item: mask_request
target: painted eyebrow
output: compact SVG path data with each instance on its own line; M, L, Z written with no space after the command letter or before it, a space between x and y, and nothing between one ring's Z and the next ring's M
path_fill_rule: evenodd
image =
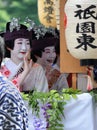
M45 49L45 51L49 50L51 49Z
M49 51L51 49L45 49L45 51ZM55 48L52 50L55 51Z
M19 38L18 41L22 41L22 38ZM29 41L29 39L24 39L27 41Z

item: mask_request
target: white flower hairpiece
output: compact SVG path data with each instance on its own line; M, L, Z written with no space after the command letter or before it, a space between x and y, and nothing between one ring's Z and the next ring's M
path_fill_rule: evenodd
M27 17L26 17L24 22L25 24L29 24L28 28L27 26L28 30L29 31L33 30L37 39L39 39L41 36L41 38L45 36L46 33L50 33L51 34L55 37L58 38L58 35L56 31L55 32L55 28L51 27L45 27L45 26L41 24L37 26L35 22L29 18ZM20 18L12 18L11 22L10 23L10 32L11 32L15 29L19 30L21 25L20 25L19 21L20 23Z
M9 28L11 33L15 28L17 31L20 30L21 25L20 22L20 18L12 18L10 22L10 27ZM28 28L27 26L28 31L32 30L35 26L35 22L30 19L27 17L26 17L24 22L25 24L29 24Z
M25 21L24 23L29 24L28 30L30 31L30 30L34 29L36 25L34 21L27 17L26 16Z
M51 33L54 37L58 37L58 35L55 30L55 28L51 27L45 27L44 25L40 24L41 25L36 25L36 23L32 20L30 18L26 17L25 21L26 25L28 22L29 25L28 30L33 30L35 34L37 39L39 39L41 37L45 36L46 33Z
M14 29L15 29L19 30L20 28L20 23L19 25L20 18L12 18L10 22L10 26L9 27L11 33Z
M38 26L34 27L34 33L36 34L36 38L39 39L41 37L45 36L46 34L47 33L51 33L54 37L58 38L58 34L56 33L55 28L51 27L45 27L45 26L41 24Z

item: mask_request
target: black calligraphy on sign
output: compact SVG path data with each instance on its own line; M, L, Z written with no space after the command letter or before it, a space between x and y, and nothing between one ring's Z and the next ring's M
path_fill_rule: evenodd
M77 40L80 45L79 45L76 47L75 48L77 49L81 47L84 48L82 49L86 51L87 50L87 46L88 46L94 49L97 48L97 46L91 44L95 39L90 35L84 34L83 33L81 37L80 35L78 39L77 37Z
M46 4L51 5L53 5L53 2L50 0L45 0L44 2L45 6Z
M45 0L44 5L45 5L44 9L44 13L47 15L43 18L46 19L47 23L51 23L51 22L53 18L51 15L55 14L54 13L53 3L54 4L51 0Z
M93 22L82 22L84 23L79 23L81 24L77 23L76 30L77 33L91 33L89 32L94 33L95 33L95 23Z
M94 22L92 21L87 21L89 22L85 21L87 22L77 23L76 29L76 33L81 33L82 35L77 38L77 43L78 41L79 45L75 47L76 49L81 48L86 51L87 51L88 47L90 47L94 49L97 48L97 46L93 45L93 41L95 41L95 38L90 35L87 35L87 33L91 33L95 34L95 21ZM92 17L94 20L97 20L97 13L92 9L96 9L97 10L95 5L91 5L85 9L80 9L82 8L81 5L77 5L75 6L79 9L73 13L75 13L74 17L78 17L80 19L84 19L84 20L88 19Z
M94 13L96 12L92 10L97 7L94 5L92 5L90 6L84 10L80 9L74 12L77 14L73 17L79 17L79 19L87 19L91 17L92 17L97 20L97 13ZM81 8L81 5L75 5L79 8ZM96 10L97 10L97 9L96 8Z

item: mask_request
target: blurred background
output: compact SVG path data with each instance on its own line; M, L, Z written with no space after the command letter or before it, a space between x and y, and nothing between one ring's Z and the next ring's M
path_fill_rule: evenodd
M38 17L37 2L39 0L0 0L0 31L6 30L5 29L6 22L10 21L10 19L14 17L19 18L20 16L21 22L25 22L22 20L25 20L25 17L30 17L28 18L32 19L38 24L40 23Z

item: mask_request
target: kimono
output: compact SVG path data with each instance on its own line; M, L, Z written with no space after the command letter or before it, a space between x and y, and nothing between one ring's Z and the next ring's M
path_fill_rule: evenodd
M68 84L67 80L66 75L65 73L61 73L59 68L57 64L55 64L51 67L53 68L50 70L48 81L49 87L50 90L54 89L58 91L60 91L64 88L68 88L69 87Z
M9 81L6 77L2 76L0 72L0 130L28 130L28 114L26 108L22 99L20 93L17 88L13 85L13 83Z
M32 69L27 76L24 81L22 85L23 85L22 91L24 92L28 92L35 89L36 90L40 92L48 92L48 85L46 77L43 69L42 66L36 63L35 63L32 68ZM19 76L20 76L22 72L21 71L18 75L16 74L15 76L15 73L19 71L17 71L19 68L19 64L18 66L14 63L13 63L11 59L5 59L5 61L3 61L1 69L1 73L12 81L19 90L18 80L19 82ZM32 112L31 114L32 109L30 108L29 110L29 108L26 104L24 100L24 102L28 111L28 118L29 122L28 124L29 130L34 130L33 117ZM25 130L27 129L22 129ZM8 130L7 128L6 130ZM11 130L10 128L9 130ZM15 128L14 130L16 130ZM22 106L21 107L22 109Z
M33 65L31 70L25 79L22 85L23 86L22 91L30 91L34 89L41 92L48 92L48 85L44 70L43 70L42 66L36 63L33 64L35 65ZM17 65L10 59L5 59L5 60L2 65L1 70L0 70L3 75L10 79L11 76L11 81L15 84L18 89L20 87L18 86L19 76L20 76L22 72L21 73L17 75L12 77L12 75L15 75L13 74L18 72L16 72L17 70L18 67L19 69L19 65Z

